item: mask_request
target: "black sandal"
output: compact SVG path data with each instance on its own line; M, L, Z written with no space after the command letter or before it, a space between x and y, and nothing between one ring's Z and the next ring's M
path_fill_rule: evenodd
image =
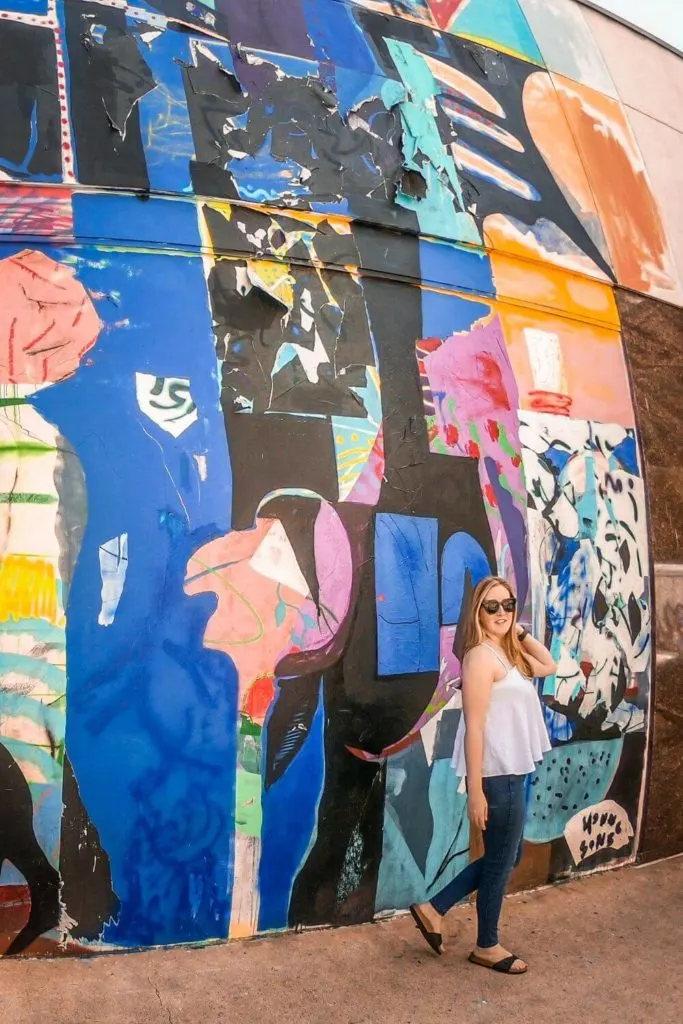
M527 972L528 967L525 963L523 970L512 970L513 965L518 962L523 963L521 959L514 954L508 956L495 963L488 961L476 956L473 951L468 958L472 963L497 972L507 974L523 974Z
M439 932L430 931L422 920L417 909L418 904L412 904L409 909L418 929L429 946L438 955L443 955L443 935Z

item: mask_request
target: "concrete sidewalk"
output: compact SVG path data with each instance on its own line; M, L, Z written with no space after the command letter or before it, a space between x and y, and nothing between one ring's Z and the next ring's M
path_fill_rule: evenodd
M6 960L0 963L0 1020L5 1024L272 1024L490 1024L680 1024L683 1019L683 979L681 973L681 943L683 939L683 857L642 868L630 868L508 899L504 913L504 941L529 960L533 970L518 978L499 976L466 963L474 932L471 908L463 907L450 914L448 955L438 958L427 949L408 916L378 925L314 932L206 948L47 961Z

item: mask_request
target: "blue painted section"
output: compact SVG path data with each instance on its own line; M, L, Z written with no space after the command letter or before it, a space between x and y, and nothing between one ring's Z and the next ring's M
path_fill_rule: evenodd
M527 841L534 843L545 843L561 837L568 822L573 816L588 807L603 800L608 792L620 761L623 745L623 738L601 741L581 741L558 747L547 753L542 764L532 776L529 783L527 813L524 836Z
M151 197L144 200L126 194L112 194L105 197L92 193L75 193L73 199L74 232L78 238L96 243L105 240L111 245L124 244L128 247L143 245L163 250L170 247L200 251L200 242L196 204L191 200L178 199L170 200L159 197ZM203 301L205 308L207 301L205 290Z
M258 928L262 931L287 928L290 899L296 877L316 837L318 809L323 790L325 774L324 738L325 708L321 684L318 705L307 739L280 779L269 789L262 792L262 808L261 858L259 876L260 910ZM264 765L266 761L267 729L264 728ZM273 701L269 716L277 702Z
M517 0L470 0L451 24L451 32L470 36L482 41L501 46L527 59L543 65L543 59L535 38Z
M344 69L349 68L371 74L379 70L379 65L358 22L354 16L353 9L340 2L321 3L320 0L302 0L301 6L306 18L308 33L312 41L317 59L332 64L338 84Z
M490 259L485 252L462 247L454 243L432 240L420 239L420 252L421 278L424 283L456 288L463 292L470 292L477 296L495 296L495 290ZM453 296L449 296L451 302L463 301ZM483 314L476 312L475 319Z
M43 16L47 14L48 5L47 0L3 0L2 5L2 9L7 11L34 16Z
M620 468L637 477L641 476L638 462L638 456L634 432L629 432L622 442L613 450L611 457L612 468Z
M490 315L491 307L484 301L471 301L448 294L422 290L422 337L447 339L453 334L469 330L476 321ZM423 245L420 250L422 258Z
M390 514L377 514L375 522L375 578L377 617L378 670L380 676L437 670L439 665L439 614L437 560L438 520Z
M492 572L487 557L480 544L466 532L459 532L450 537L445 544L441 560L441 617L443 625L454 625L460 620L466 580L468 574L473 587Z
M183 587L188 560L201 545L230 528L231 476L223 419L219 407L214 348L202 263L198 258L87 250L49 254L70 263L94 299L103 324L99 340L73 378L40 392L33 398L40 412L64 434L81 459L88 487L88 523L69 598L67 640L68 678L66 745L86 808L110 859L114 889L121 902L120 917L105 929L104 940L130 946L202 940L227 935L232 884L237 702L237 674L229 656L203 648L204 629L216 602L212 596L186 597ZM188 377L200 418L176 441L141 414L135 398L135 372ZM99 545L125 532L129 535L129 562L125 588L112 626L99 627L100 587ZM191 455L207 454L208 475L202 482Z
M183 193L191 191L190 162L195 156L194 147L182 75L182 63L189 64L191 60L187 38L181 33L166 31L146 45L140 45L141 51L158 85L138 102L141 134L144 147L151 190ZM128 22L135 26L135 20L128 18Z

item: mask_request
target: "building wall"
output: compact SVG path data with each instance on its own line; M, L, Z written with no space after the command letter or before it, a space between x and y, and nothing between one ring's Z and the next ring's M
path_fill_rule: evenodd
M620 288L655 307L683 302L673 211L653 185L662 158L641 153L642 128L612 75L606 42L570 0L270 0L199 3L2 0L0 27L0 359L2 446L0 602L0 776L8 797L0 811L0 937L8 954L206 941L295 926L366 921L434 893L463 867L476 847L450 757L460 712L458 626L473 583L493 570L505 574L517 591L521 618L551 646L559 672L538 686L554 748L529 782L525 853L516 884L537 884L634 859L641 838L651 737L652 591L644 469L622 333Z

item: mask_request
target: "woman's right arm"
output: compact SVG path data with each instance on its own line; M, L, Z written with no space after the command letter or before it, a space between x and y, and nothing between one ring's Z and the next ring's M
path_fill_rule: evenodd
M488 808L483 786L484 728L494 682L494 671L491 656L483 648L475 648L468 652L464 660L462 675L462 697L466 731L465 736L465 754L467 777L468 801L468 811L471 822L483 831L486 827Z

